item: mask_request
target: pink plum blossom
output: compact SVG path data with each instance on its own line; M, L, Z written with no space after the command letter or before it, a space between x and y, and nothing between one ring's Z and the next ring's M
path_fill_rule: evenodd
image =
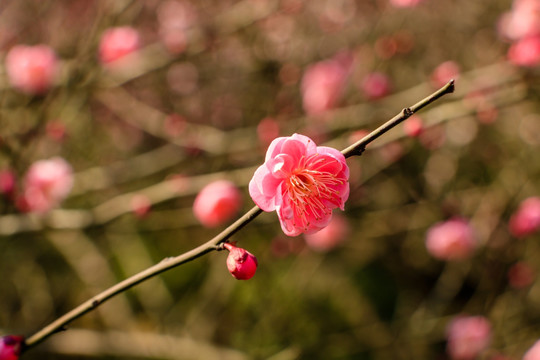
M11 335L7 335L0 338L0 360L15 360L19 359L21 351L22 342L24 341L24 337L20 336Z
M193 211L196 218L206 227L215 227L221 225L234 217L238 212L242 205L242 196L239 190L232 182L225 180L218 180L207 185L200 191L195 200L193 206Z
M437 66L433 71L431 75L430 80L432 84L435 88L439 88L443 86L451 80L459 78L460 72L460 68L459 64L453 61L449 60L442 63Z
M540 34L540 2L537 0L515 0L513 3L512 10L501 17L498 26L499 33L504 37L511 40L515 40Z
M315 233L311 234L306 234L303 236L308 247L315 251L322 252L330 251L344 241L350 233L350 226L347 220L343 217L334 215L331 221L326 227Z
M51 159L38 161L31 165L25 176L24 185L23 201L27 210L32 212L43 213L48 211L59 204L63 200L65 199L71 190L73 183L73 175L72 166L59 156Z
M512 235L519 238L527 236L539 230L540 228L540 197L530 197L521 202L518 209L511 217L509 223L509 230Z
M534 343L532 347L528 349L528 350L524 355L522 360L540 360L540 340L539 340Z
M406 135L410 137L417 137L421 135L424 129L423 122L421 118L417 115L413 115L405 121L403 125L403 128Z
M508 51L508 58L511 63L515 65L529 67L534 67L540 65L540 35L524 38L519 40L510 47Z
M130 205L132 210L135 215L139 218L144 218L150 212L152 205L152 203L149 197L143 194L136 194L131 198Z
M491 335L491 326L488 320L482 316L458 316L452 320L447 328L447 351L451 358L455 360L470 360L474 359L484 350L489 346Z
M102 63L106 65L110 64L128 55L133 53L139 49L140 43L139 33L134 28L127 26L116 27L106 30L102 35L99 46L99 58Z
M396 7L402 7L400 8L407 7L414 7L418 5L423 1L421 0L390 0L390 4L391 4Z
M508 281L510 286L516 289L520 289L525 288L531 285L534 281L536 277L536 273L534 269L526 262L520 261L511 266L508 272Z
M262 119L257 126L257 133L260 143L266 147L272 142L272 140L279 136L279 123L274 119L270 117L265 117L267 118Z
M474 235L473 230L467 220L460 218L454 218L446 221L437 223L428 230L426 237L426 246L429 253L436 258L442 260L461 260L470 256L474 251L477 245L477 241Z
M11 197L15 189L16 180L14 172L10 169L3 169L5 170L0 170L0 194L4 195L8 197Z
M52 87L58 71L58 61L55 53L53 49L46 45L27 46L23 45L17 45L10 50L6 57L5 62L6 70L10 84L15 88L26 94L33 95L42 95Z
M224 243L223 245L229 252L227 260L227 267L229 271L233 277L239 280L247 280L253 277L256 271L258 264L256 257L252 254L244 249L237 247L233 244L229 243Z
M353 59L351 55L345 54L340 54L333 59L319 62L307 68L302 79L301 88L304 109L308 115L314 115L322 113L334 107L339 99L344 89L345 84L352 65Z
M276 211L283 231L287 236L296 236L302 233L314 233L327 226L331 220L332 210L338 207L343 210L345 202L349 195L349 169L343 155L335 149L316 145L309 137L294 133L291 137L277 137L270 145L266 154L265 163L258 168L249 184L249 192L255 203L264 211Z
M366 97L370 100L374 100L382 98L389 94L391 90L391 82L388 76L382 73L378 72L374 72L365 76L361 84L361 88Z

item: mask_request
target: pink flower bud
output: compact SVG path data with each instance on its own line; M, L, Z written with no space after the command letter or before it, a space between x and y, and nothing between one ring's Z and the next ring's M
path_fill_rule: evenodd
M9 197L13 194L15 187L15 176L12 170L6 169L0 171L0 193L4 195Z
M461 316L453 319L447 329L447 351L451 358L455 360L471 360L476 358L481 352L487 348L490 342L491 334L491 326L488 320L482 316Z
M477 245L477 241L475 237L472 229L468 222L464 219L459 218L455 218L447 221L437 223L428 230L426 237L426 246L429 253L436 258L443 260L461 260L470 256L474 251Z
M509 269L508 274L508 280L510 286L516 289L520 289L525 288L531 285L535 279L536 273L534 269L528 264L524 262L517 262Z
M521 360L540 360L540 340L538 340L524 355L523 359Z
M391 82L389 78L384 73L374 72L367 75L363 80L361 84L361 88L365 95L369 100L374 100L382 98L389 94L391 90Z
M71 190L73 183L73 175L71 166L62 158L57 157L47 160L41 160L32 164L25 176L24 183L23 201L28 211L43 213L58 205L61 201L65 199Z
M10 84L15 88L26 94L35 95L41 95L51 88L55 79L58 69L58 62L54 51L49 47L45 45L28 46L22 45L17 45L11 49L7 55L5 60L6 70Z
M309 234L304 234L304 238L308 247L315 251L322 252L330 251L344 241L350 232L350 228L349 224L345 218L341 216L336 216L334 215L331 221L326 227L315 233Z
M540 228L540 197L531 197L524 200L520 205L517 211L511 216L509 223L509 230L512 235L519 238L527 236L539 230Z
M247 280L253 277L256 271L258 264L256 257L249 252L230 243L224 243L223 245L229 252L227 260L227 267L229 271L233 277L239 280Z
M145 195L141 194L135 194L131 199L130 205L133 212L138 218L144 218L150 212L152 204L150 199Z
M411 117L404 122L403 127L405 134L410 137L417 137L421 135L424 129L422 119L417 115L412 115Z
M344 89L345 84L353 62L353 56L343 53L330 60L319 62L309 67L304 74L302 81L301 88L303 100L303 107L307 114L313 115L322 113L334 107L339 99Z
M407 7L414 7L418 5L423 1L421 0L390 0L390 2L393 6L402 8Z
M512 64L520 66L530 67L534 67L540 65L540 35L524 38L519 40L510 47L508 51L508 59Z
M140 45L139 33L134 28L127 26L123 27L117 27L106 30L102 36L99 47L99 57L101 62L106 65L122 58L138 50Z
M0 338L0 360L17 360L19 357L21 351L21 347L25 337L20 336L8 335Z
M216 227L228 221L234 217L240 209L242 205L242 196L240 192L232 182L224 180L219 180L205 186L199 193L194 201L193 210L195 216L205 227Z
M431 75L431 80L430 78L432 84L435 88L439 88L443 86L448 82L453 79L458 79L460 72L460 66L456 62L452 61L445 61L436 67Z

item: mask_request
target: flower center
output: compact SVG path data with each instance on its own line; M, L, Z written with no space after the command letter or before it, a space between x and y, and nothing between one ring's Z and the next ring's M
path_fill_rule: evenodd
M310 224L310 219L320 220L329 215L335 207L339 207L341 203L340 191L335 189L335 187L344 183L346 180L338 178L336 174L326 171L317 170L323 165L326 165L329 159L315 154L300 162L300 166L289 175L286 184L296 226L307 228Z

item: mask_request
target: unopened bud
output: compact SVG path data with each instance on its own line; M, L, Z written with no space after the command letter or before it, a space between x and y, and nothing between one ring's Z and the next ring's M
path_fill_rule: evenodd
M233 277L239 280L247 280L253 277L256 271L258 263L256 257L245 249L239 248L234 245L230 243L224 243L224 247L229 250L229 254L227 260L227 266L229 271Z
M21 351L21 347L25 337L12 335L8 335L0 338L0 360L16 360L19 358Z

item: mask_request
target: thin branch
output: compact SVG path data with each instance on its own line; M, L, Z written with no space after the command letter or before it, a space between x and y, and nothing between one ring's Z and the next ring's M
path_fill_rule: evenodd
M57 332L65 330L66 325L96 308L104 302L142 282L166 271L197 258L212 251L221 249L219 245L227 240L262 213L259 207L255 206L239 219L211 240L187 252L175 257L165 258L160 262L120 282L88 300L26 339L22 350L25 351L38 344ZM414 113L454 90L454 82L453 80L437 91L414 105L403 110L396 116L350 147L342 151L346 158L355 155L361 155L367 145L377 138L409 117Z
M434 93L410 107L404 109L396 116L382 125L354 144L342 151L342 152L346 158L356 155L360 155L364 152L367 145L391 129L405 120L418 111L445 95L454 92L454 80L450 80L448 83Z

